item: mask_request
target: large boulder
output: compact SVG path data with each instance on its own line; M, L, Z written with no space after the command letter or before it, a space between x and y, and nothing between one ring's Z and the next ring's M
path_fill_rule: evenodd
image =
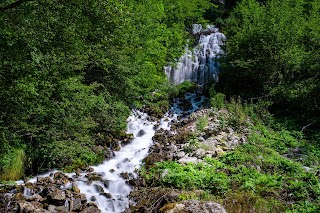
M53 192L48 195L48 199L49 203L57 206L61 206L65 204L66 200L66 195L65 191L61 190L57 190Z

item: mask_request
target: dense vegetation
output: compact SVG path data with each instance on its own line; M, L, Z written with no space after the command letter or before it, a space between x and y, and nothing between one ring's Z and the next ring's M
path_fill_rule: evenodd
M20 179L25 173L34 174L50 168L63 167L70 169L96 163L104 159L103 150L97 145L112 146L113 137L119 137L126 126L125 121L130 112L129 108L162 101L158 106L165 108L168 103L168 89L162 68L168 61L172 61L180 56L189 35L186 30L193 23L203 22L203 14L210 4L207 0L150 1L108 0L82 0L72 1L50 0L17 1L7 0L0 2L0 110L0 180Z
M106 146L112 148L123 135L130 108L146 106L153 113L158 114L167 109L169 97L189 88L188 84L181 85L179 89L168 84L163 73L163 66L179 57L188 39L192 39L187 31L193 23L206 23L205 18L215 20L227 37L226 54L221 61L222 70L216 90L223 93L211 93L211 107L227 110L233 115L223 122L236 129L249 117L254 123L247 143L228 153L217 158L205 158L205 164L180 165L175 162L161 162L141 172L151 186L167 186L188 190L203 189L206 193L201 197L186 193L181 199L199 199L219 201L231 212L319 212L320 200L319 170L320 154L320 136L318 132L320 116L320 24L320 0L228 0L218 6L219 0L151 0L145 1L131 0L79 0L73 1L51 0L5 0L0 2L0 110L0 181L17 179L55 167L69 170L97 163L104 159ZM206 119L199 118L196 127L200 129L208 124ZM158 176L165 170L169 172L165 177ZM267 109L274 113L274 117L270 116Z
M306 125L310 124L311 129L319 126L320 100L320 77L319 73L320 65L320 29L319 25L320 19L320 0L301 0L297 1L285 0L270 0L266 1L246 0L241 0L231 13L229 17L223 21L224 27L224 31L227 36L228 40L226 47L227 54L225 58L224 66L222 74L220 77L219 88L228 95L239 95L243 98L248 99L265 99L270 100L274 103L273 107L283 115L293 115L299 118L301 128Z
M204 163L200 163L183 165L173 161L163 161L142 169L141 173L150 186L163 186L186 190L190 192L181 195L181 199L219 200L226 208L228 212L319 212L320 200L319 167L320 157L320 139L319 135L320 117L320 77L319 73L320 65L320 0L241 0L237 1L226 1L226 5L210 9L216 13L213 17L221 26L228 39L226 46L226 54L221 61L222 67L219 81L215 88L221 93L212 92L210 102L212 107L218 110L227 110L232 116L223 121L224 125L237 129L248 117L255 124L250 129L251 133L246 144L242 145L236 149L216 158L207 157ZM207 125L207 119L198 118L197 129ZM202 196L195 190L204 190ZM194 140L192 134L188 140ZM275 113L272 117L269 112ZM194 141L193 146L198 144Z

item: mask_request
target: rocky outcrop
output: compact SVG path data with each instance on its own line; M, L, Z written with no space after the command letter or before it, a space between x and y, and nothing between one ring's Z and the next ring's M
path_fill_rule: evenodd
M166 213L201 213L226 213L226 211L220 204L213 202L203 202L196 200L187 200L177 203L173 203L167 204L160 209L161 212Z
M49 177L39 177L35 183L27 183L24 185L19 185L5 186L0 193L0 200L3 200L0 204L0 209L7 213L21 212L22 213L43 213L66 212L80 212L84 213L89 212L101 212L96 205L92 203L88 203L85 195L81 194L73 179L60 172L57 172Z
M133 202L137 203L135 206L131 206L127 213L142 213L140 212L149 213L161 212L164 213L222 213L226 213L225 209L219 204L215 202L204 202L196 200L187 200L181 201L180 195L188 193L188 192L180 190L175 189L158 187L149 188L145 188L137 189L132 192L130 196ZM192 192L192 194L200 196L205 191L197 190Z
M183 164L203 162L203 158L208 157L219 157L225 154L226 152L231 151L238 146L247 142L247 135L251 132L247 129L251 125L249 120L247 125L240 127L236 132L230 125L226 125L225 118L231 115L225 110L216 111L212 109L203 109L193 113L190 117L171 122L171 130L165 130L161 129L157 130L153 138L154 144L150 149L150 154L144 161L148 166L160 161L167 160L175 160L179 163ZM197 129L197 119L201 117L206 117L209 123L201 129Z
M204 157L218 158L233 150L238 146L247 142L247 137L250 133L249 128L252 125L249 120L242 126L235 128L227 122L228 118L233 115L226 110L201 109L193 113L188 117L179 118L170 122L170 130L158 129L153 138L154 143L150 149L150 154L143 160L147 169L154 166L154 163L162 161L175 161L181 164L196 163L204 162ZM131 207L131 212L147 212L180 213L226 213L225 209L219 204L214 202L202 202L195 200L188 200L182 201L179 197L181 191L172 189L154 188L145 188L149 186L142 177L134 181L135 190L130 194L130 198L137 204ZM163 170L158 178L162 178L168 175L168 170ZM198 125L199 118L207 119L204 125Z

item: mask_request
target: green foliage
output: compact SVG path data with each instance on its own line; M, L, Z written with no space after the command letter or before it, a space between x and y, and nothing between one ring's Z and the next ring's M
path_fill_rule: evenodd
M203 117L199 117L196 122L195 125L196 125L196 129L199 131L201 131L206 127L207 127L209 123L208 118L208 116L201 116Z
M215 167L205 164L193 164L183 165L173 162L159 162L161 163L156 163L156 167L151 169L150 174L146 174L147 180L152 180L154 177L154 175L161 175L165 168L168 172L163 178L161 178L159 183L164 186L175 186L176 188L189 190L196 189L201 189L210 191L212 193L222 193L229 188L229 181L226 174L222 172L217 171Z
M218 87L229 96L239 95L245 98L267 98L273 101L275 107L290 109L282 112L287 114L289 110L295 114L295 116L305 120L305 114L311 120L317 120L319 113L319 77L318 72L320 64L315 58L319 58L319 42L320 38L319 15L319 6L320 4L318 0L303 0L294 2L290 0L268 0L263 2L254 0L241 0L237 5L230 15L225 21L225 33L228 38L226 49L227 53L222 66L223 72L221 72L220 81Z
M225 103L225 95L221 93L216 93L218 94L214 94L212 97L211 95L210 102L211 107L216 108L214 109L219 109L224 108L225 104L224 101Z
M21 148L14 148L10 150L9 149L7 153L0 155L1 159L0 163L1 167L0 181L3 181L16 180L20 178L24 175L24 167L26 159L25 152L25 150Z
M11 9L11 0L0 2L0 107L2 111L0 118L0 156L0 169L2 173L8 170L10 156L16 155L22 146L26 156L25 166L27 175L34 174L55 167L70 170L103 161L102 154L93 152L94 147L98 145L106 146L109 138L115 137L125 129L127 118L130 112L129 107L147 105L158 114L166 110L169 102L171 86L166 83L163 67L168 61L173 61L181 55L189 35L186 29L194 23L204 23L203 14L211 5L209 0L147 1L112 0L66 1L57 0L23 1ZM17 172L10 178L20 178L22 173ZM185 90L190 86L184 85L181 90ZM17 163L17 170L24 170Z

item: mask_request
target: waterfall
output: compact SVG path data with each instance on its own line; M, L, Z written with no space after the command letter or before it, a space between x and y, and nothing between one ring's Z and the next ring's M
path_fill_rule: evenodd
M194 36L199 36L198 45L191 51L186 47L185 53L180 59L176 66L177 67L166 66L164 67L165 73L170 81L175 84L179 84L185 81L195 82L202 85L210 83L212 81L218 81L219 63L216 59L220 57L224 53L221 47L225 43L226 39L225 35L219 32L218 28L213 25L207 25L206 29L203 29L201 24L194 24L192 32Z
M190 114L203 106L206 101L204 96L199 97L196 93L187 93L183 99L191 104L186 108L184 102L179 99L175 99L170 110L164 116L160 121L155 122L146 114L135 109L128 119L127 132L133 135L134 139L128 144L122 147L119 151L115 151L112 159L105 160L102 164L90 167L94 172L100 175L101 180L89 180L87 171L79 173L67 173L66 175L73 180L82 193L86 195L87 200L96 203L102 213L120 213L125 211L129 206L129 195L132 190L131 186L123 175L128 175L132 178L137 178L136 170L140 168L142 161L149 153L149 149L153 142L152 139L155 133L156 129L161 129L170 130L171 123ZM206 84L213 80L218 80L218 75L219 65L216 60L223 52L220 46L224 44L225 36L221 33L213 26L208 26L203 30L201 25L194 25L193 34L199 36L199 45L193 49L193 51L186 49L186 53L181 58L177 68L165 67L166 74L170 80L177 84L187 80L202 84ZM32 197L35 193L30 189L24 186L24 196L28 198ZM48 173L40 175L29 180L29 182L36 182L39 177L46 177L58 170L54 170ZM70 209L71 204L66 200L64 205L66 209ZM62 189L68 189L72 187L71 182L62 187ZM24 181L18 181L17 184L24 184Z

